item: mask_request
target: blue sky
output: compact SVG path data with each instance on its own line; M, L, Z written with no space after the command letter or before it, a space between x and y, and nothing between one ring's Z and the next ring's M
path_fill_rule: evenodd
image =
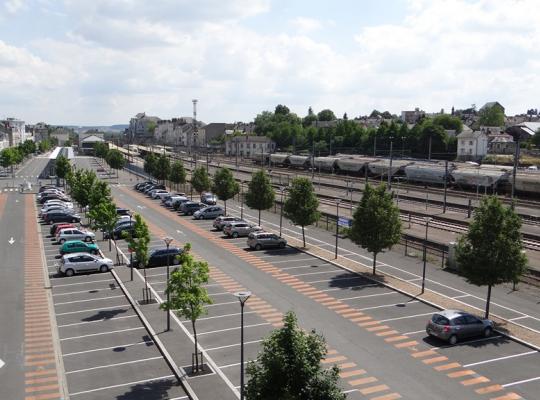
M199 99L198 117L206 122L250 121L263 110L272 110L276 104L285 104L302 117L311 105L315 111L330 107L338 116L346 112L351 117L370 113L373 108L395 112L416 107L429 111L449 110L496 100L505 105L508 113L520 113L539 106L540 86L535 84L540 66L540 29L536 19L540 12L540 2L533 0L394 0L364 1L206 0L92 0L6 0L0 7L0 117L14 116L32 123L40 121L56 124L102 124L125 123L138 112L169 118L191 114L191 98Z

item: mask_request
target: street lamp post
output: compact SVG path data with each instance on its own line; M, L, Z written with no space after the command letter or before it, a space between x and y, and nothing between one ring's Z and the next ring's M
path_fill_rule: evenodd
M240 400L244 400L244 306L247 301L251 295L251 291L244 291L240 292L233 293L239 299L241 307L241 350L240 371Z
M169 248L170 244L173 240L173 238L169 237L168 237L163 238L163 239L166 245L167 251L167 263L166 267L167 281L167 286L169 283L170 273L170 269ZM170 331L170 310L166 309L167 316L166 320L167 326L166 331ZM170 298L170 294L168 289L167 291L167 304L169 304Z
M341 201L341 199L337 199L336 204L336 228L335 247L335 259L339 258L338 257L338 243L339 223L339 205Z
M133 249L130 248L129 250L130 254L130 276L132 282L133 280L133 260L132 256L133 252ZM133 214L130 210L129 214L130 222L130 227L131 229L132 221L132 216Z
M244 202L243 187L243 182L242 180L240 181L241 187L240 199L241 201L241 219L243 219L243 206Z
M429 222L430 222L432 218L426 216L425 221L425 236L423 254L423 265L422 280L421 293L423 294L425 290L425 280L426 272L427 252L427 246L428 232Z
M282 228L283 210L283 204L284 206L283 199L285 189L284 187L280 187L281 196L280 207L280 222L279 235L281 238L282 234Z
M388 188L390 191L391 187L392 171L392 169L393 153L392 155L393 147L393 137L390 137L390 158L389 162L388 181Z

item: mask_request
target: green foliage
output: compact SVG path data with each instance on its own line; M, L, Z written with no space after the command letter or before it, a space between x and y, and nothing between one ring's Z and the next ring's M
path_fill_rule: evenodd
M227 168L223 167L218 170L215 174L213 181L212 191L216 194L219 199L224 201L225 209L225 215L227 214L226 203L228 199L232 198L239 192L240 188L239 184L236 181L231 171Z
M540 148L540 130L539 128L533 136L532 136L531 140L534 145L538 148Z
M88 200L88 204L91 209L97 206L103 202L112 202L112 199L110 187L107 182L100 180L95 180L92 185L89 195Z
M56 159L55 166L56 175L60 178L65 179L66 177L69 173L71 169L71 165L69 161L66 157L62 156L60 156Z
M321 111L317 114L317 116L319 121L332 121L336 120L336 116L335 116L334 112L329 109L325 109Z
M280 105L277 105L274 112L275 114L286 115L290 113L290 109L287 106L279 104Z
M103 142L96 142L94 145L95 155L100 158L105 159L106 158L109 151L109 148L107 143Z
M213 303L205 286L209 280L209 267L207 262L203 261L197 261L190 252L191 246L188 242L184 247L183 253L179 256L180 266L171 273L165 292L169 294L170 302L165 302L159 307L165 310L175 310L178 316L186 318L191 321L195 340L195 353L198 353L196 322L199 317L207 313L205 305ZM198 355L196 357L196 370L198 370L199 362Z
M115 149L112 149L107 152L105 159L110 168L114 169L119 170L123 168L126 162L124 156L119 150Z
M375 188L367 184L360 203L354 213L352 226L349 235L352 241L359 245L373 254L373 275L376 271L376 255L386 249L390 249L394 244L398 243L401 237L401 224L398 207L393 202L391 193L387 192L385 184Z
M504 120L505 118L503 110L498 106L496 105L491 107L480 110L479 115L479 126L496 126L500 127L504 126Z
M89 205L90 199L91 194L95 184L98 180L96 175L93 171L89 170L76 170L75 172L68 175L68 182L71 188L71 193L74 200L83 208Z
M309 127L311 126L313 122L317 121L317 116L313 111L311 107L309 107L308 112L308 114L303 118L302 123L304 127Z
M258 223L260 226L260 216L261 210L265 210L270 208L274 205L275 199L275 194L268 176L264 170L259 170L253 174L248 186L248 190L245 195L246 206L259 211L259 219Z
M435 116L433 119L433 124L441 127L446 130L455 130L459 134L463 129L463 124L460 118L451 115L445 114Z
M288 312L283 318L284 326L271 332L269 336L263 340L262 349L258 355L256 361L250 361L247 367L247 372L249 379L245 389L246 399L251 400L272 400L276 399L297 400L345 400L346 396L338 386L339 374L339 368L335 365L329 369L322 369L321 360L325 358L327 351L325 339L314 331L308 333L299 328L296 317L293 312Z
M125 232L125 236L124 237L128 244L128 246L133 252L138 263L140 268L145 268L148 262L149 256L149 244L151 239L149 229L146 223L140 214L136 214L133 216L134 224L134 235L131 235Z
M50 149L52 145L50 141L46 139L44 139L38 143L38 147L40 152L43 153L47 152Z
M33 153L36 152L37 148L37 147L34 141L29 139L27 140L21 144L19 145L25 155L28 155Z
M294 225L299 225L302 227L303 245L305 248L305 234L304 230L305 226L312 224L320 218L320 214L318 210L319 202L314 192L312 182L307 178L300 177L293 179L290 189L288 198L285 202L283 211L285 216L292 221Z
M156 167L155 170L153 174L156 179L160 180L164 180L168 179L171 171L171 167L169 158L164 154L162 154L157 157Z
M212 186L210 178L205 168L203 167L198 167L193 170L191 178L191 184L198 193L202 193L204 191L210 190L211 186Z
M150 153L145 156L144 167L144 171L150 175L153 177L157 169L157 157L153 154L155 153Z
M116 205L112 202L107 199L94 206L91 209L88 214L89 219L92 221L92 229L98 229L109 234L109 251L111 251L111 245L112 233L118 220L118 215L116 211Z
M153 135L157 127L157 123L155 121L149 120L146 124L146 128L149 133Z
M490 294L491 286L507 282L517 282L526 269L527 259L523 251L521 232L521 218L509 207L504 207L499 199L494 196L489 196L482 199L480 206L476 209L473 220L469 227L469 231L459 239L456 249L456 257L460 272L464 275L468 282L478 286L488 285ZM489 315L489 295L486 304L486 315Z
M186 178L187 174L182 162L180 161L176 161L172 164L171 169L170 176L169 178L171 182L178 184L183 184L186 182Z
M10 147L3 149L0 153L0 164L3 168L7 168L11 166L16 164L19 156L18 152L15 148Z

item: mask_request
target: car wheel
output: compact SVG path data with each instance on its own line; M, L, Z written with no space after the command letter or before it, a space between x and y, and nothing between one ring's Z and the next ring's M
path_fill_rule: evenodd
M85 242L91 242L92 240L92 238L88 236L86 237L85 238Z
M94 250L93 249L92 254L97 255L99 254L99 251L98 250Z
M487 338L488 337L490 337L492 335L493 331L491 327L486 327L483 332L483 336Z
M60 239L59 242L61 244L65 243L66 240L64 239Z
M458 340L456 335L451 335L448 340L448 343L451 345L455 345L457 343L457 339Z
M259 244L258 244L255 246L255 250L261 250L262 248L263 247Z
M65 275L68 277L70 277L74 275L74 270L70 268L71 269L67 269L65 272Z
M109 271L109 267L106 265L101 265L99 271L103 273L104 273Z
M285 249L285 243L281 242L280 241L279 248L283 249L284 247Z
M238 232L233 232L232 235L233 238L238 238Z

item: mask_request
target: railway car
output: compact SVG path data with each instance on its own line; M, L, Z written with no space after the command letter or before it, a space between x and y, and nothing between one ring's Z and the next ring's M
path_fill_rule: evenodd
M432 184L438 184L443 185L445 181L448 183L452 181L452 172L455 168L455 166L449 162L447 171L444 164L436 163L438 164L430 163L416 163L414 164L405 166L404 171L408 181L411 182L427 183Z
M300 168L307 168L311 167L311 158L310 156L300 155L290 155L288 159L289 164L291 167Z
M341 158L337 157L316 157L315 156L314 161L315 168L321 171L326 172L330 172L334 171L337 167L337 161Z
M392 160L391 172L390 169L390 159L379 159L369 163L368 166L370 174L377 177L384 176L388 176L389 172L393 176L402 174L406 166L414 164L414 161L396 159Z
M359 157L355 156L346 156L348 157L339 158L336 162L337 168L339 172L362 175L366 170L368 168L368 164L377 160L376 158Z
M536 197L540 196L540 171L521 171L516 174L515 190L522 193L526 193L532 195ZM510 174L509 179L512 179Z
M493 169L474 167L466 168L458 168L452 172L453 179L456 185L467 187L479 187L495 189L499 183L504 183L508 178L508 172L500 169Z
M284 153L274 153L270 155L270 161L272 166L285 167L289 165L289 161L290 154Z

